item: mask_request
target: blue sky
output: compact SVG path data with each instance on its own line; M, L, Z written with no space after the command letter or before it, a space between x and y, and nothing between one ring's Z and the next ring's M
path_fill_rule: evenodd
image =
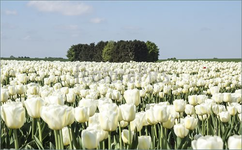
M173 57L180 58L241 58L241 1L158 1L131 1L54 1L1 1L1 57L8 57L12 55L16 57L20 56L39 57L61 57L65 58L67 51L71 45L82 43L88 43L113 40L133 40L135 39L145 41L149 40L157 44L160 50L160 54L159 58L164 59Z

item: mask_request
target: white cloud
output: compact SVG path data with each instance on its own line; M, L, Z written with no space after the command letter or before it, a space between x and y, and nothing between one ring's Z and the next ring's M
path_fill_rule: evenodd
M6 11L5 9L4 14L9 15L17 15L17 11L7 10Z
M63 2L57 1L31 1L26 4L30 7L34 7L35 8L39 11L44 12L52 12L59 13L66 16L75 16L82 15L88 13L92 11L92 7L83 3L75 2L71 2L61 1Z
M91 22L97 24L102 22L106 20L102 18L94 18L90 20Z

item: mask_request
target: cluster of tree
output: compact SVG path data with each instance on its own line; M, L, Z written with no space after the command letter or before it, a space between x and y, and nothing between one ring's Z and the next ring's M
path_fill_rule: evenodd
M14 58L29 58L31 57L24 56L20 56L16 57L12 55L9 57L13 59Z
M153 62L158 60L159 52L159 50L155 43L149 41L145 42L137 40L129 41L125 41L121 40L116 42L114 41L109 41L107 42L101 41L95 45L95 43L87 44L82 44L72 45L70 49L68 50L67 55L68 59L72 61L94 61L98 62L102 61L117 62L122 62L135 61L139 62L144 61Z

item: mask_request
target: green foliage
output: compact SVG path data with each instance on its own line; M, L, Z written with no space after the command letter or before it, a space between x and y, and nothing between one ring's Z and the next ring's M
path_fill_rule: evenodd
M109 41L105 47L104 48L102 53L102 57L104 61L113 61L114 55L113 57L114 53L114 49L115 43L114 41Z
M95 45L94 51L94 55L95 53L93 60L98 62L103 61L102 57L102 53L104 48L107 44L108 42L101 41L99 42Z
M71 46L67 53L67 57L72 61L95 61L99 62L101 61L118 62L122 62L135 61L139 62L144 61L157 61L158 59L159 48L153 43L149 41L145 43L145 42L137 40L129 41L128 41L121 40L117 42L113 41L105 42L101 41L95 45L94 43L89 44L79 44Z
M75 59L75 50L74 50L76 46L74 45L70 46L72 47L67 51L67 56L69 60L74 61Z
M148 49L148 58L147 58L149 62L154 62L158 60L159 52L159 50L156 44L152 42L148 41L147 40L146 45Z

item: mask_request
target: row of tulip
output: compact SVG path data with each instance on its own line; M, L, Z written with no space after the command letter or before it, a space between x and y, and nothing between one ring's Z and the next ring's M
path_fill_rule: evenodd
M208 148L213 149L241 149L241 135L242 131L241 118L241 89L241 85L238 70L241 70L238 63L216 64L209 62L181 63L168 62L160 63L125 63L121 64L103 63L85 63L35 62L26 62L6 61L2 64L4 78L1 78L4 83L1 88L1 148L14 148L63 149L134 149L185 149L189 148L200 149ZM43 69L49 69L49 73L42 73ZM14 65L19 65L19 69L13 69ZM202 63L208 67L199 67ZM98 68L102 72L95 72ZM191 64L194 70L189 69ZM108 65L110 69L103 68ZM113 75L116 70L117 75Z

